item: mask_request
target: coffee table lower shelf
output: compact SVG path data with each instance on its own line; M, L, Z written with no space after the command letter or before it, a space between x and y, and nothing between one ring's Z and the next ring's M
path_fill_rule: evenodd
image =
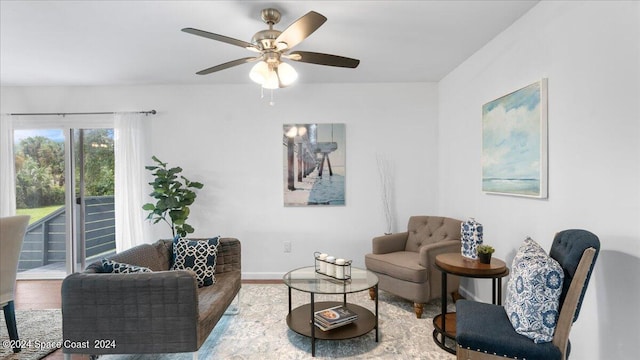
M445 331L443 333L442 319L444 315L440 314L434 317L433 322L434 329L433 332L433 338L437 345L441 348L449 352L449 353L456 354L455 342L456 336L456 312L447 312L444 317L445 321L444 327ZM447 346L447 339L451 340L449 342L451 346Z
M323 331L315 326L314 335L315 339L330 339L335 340L352 338L361 336L368 333L376 327L376 321L375 316L370 310L358 305L347 303L347 307L358 315L358 319L352 323L333 329L327 331ZM312 337L310 324L311 304L306 304L292 310L286 317L287 324L290 329L303 336ZM316 311L343 304L342 302L315 302L314 311Z

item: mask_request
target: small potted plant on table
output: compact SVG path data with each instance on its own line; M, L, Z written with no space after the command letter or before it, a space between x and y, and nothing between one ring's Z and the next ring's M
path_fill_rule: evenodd
M491 258L492 254L495 250L492 246L483 244L484 245L479 245L477 248L477 252L480 263L489 264L491 263Z

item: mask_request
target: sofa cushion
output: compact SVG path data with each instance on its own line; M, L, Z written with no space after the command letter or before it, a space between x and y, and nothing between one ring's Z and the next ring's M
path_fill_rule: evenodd
M214 327L223 315L238 293L241 287L241 280L240 271L216 273L216 285L199 288L197 291L198 295L198 339L199 343L205 341Z
M194 272L199 286L200 287L213 285L215 282L215 272L217 252L219 241L219 237L215 237L207 240L192 240L184 238L176 237L173 244L173 253L174 257L173 270L189 270Z
M532 239L527 238L518 251L512 263L512 275L508 282L506 295L505 310L515 331L531 339L536 343L548 342L552 340L559 313L559 301L562 289L564 274L563 270L559 263L545 253L543 249Z
M118 262L113 260L103 259L102 262L103 272L108 273L131 273L148 272L152 272L152 270L146 267L133 265L125 263Z
M418 283L425 283L428 279L428 270L419 264L419 253L410 251L401 251L385 254L367 254L365 257L366 268L371 271L388 275L397 279Z
M108 259L121 263L130 264L148 268L153 271L165 271L170 269L171 252L170 247L166 247L161 239L160 241L153 244L142 244L108 257ZM101 260L87 265L87 270L93 272L100 273L105 271ZM172 243L169 240L169 245Z

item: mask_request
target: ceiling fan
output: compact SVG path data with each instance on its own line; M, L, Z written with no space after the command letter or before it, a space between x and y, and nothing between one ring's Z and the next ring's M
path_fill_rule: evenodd
M297 74L294 68L282 59L314 64L350 68L356 68L360 61L356 59L341 56L322 53L303 51L290 51L320 27L328 18L314 11L309 12L297 20L283 31L273 29L273 25L277 24L282 17L278 9L268 8L261 11L261 18L270 28L258 32L252 37L251 43L217 34L192 28L183 28L184 32L241 47L260 54L254 57L247 57L231 61L196 72L200 75L204 75L219 71L243 64L252 62L259 61L252 69L250 73L251 79L259 84L264 88L271 89L286 87L296 80Z

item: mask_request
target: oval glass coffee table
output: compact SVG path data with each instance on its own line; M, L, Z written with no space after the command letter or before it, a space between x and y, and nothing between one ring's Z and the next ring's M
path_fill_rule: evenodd
M288 327L297 333L311 338L312 356L315 356L315 339L346 339L361 336L375 329L375 341L378 342L378 279L376 275L368 270L352 267L350 280L339 280L316 273L315 267L311 266L293 270L283 275L283 281L288 287L288 314L286 319ZM352 323L326 331L322 331L314 325L314 312L342 304L358 315L358 319ZM358 305L347 302L347 294L363 291L374 288L375 296L375 314L368 309ZM310 294L310 303L292 309L292 289ZM329 301L315 302L315 294L330 294L343 295L342 301Z

